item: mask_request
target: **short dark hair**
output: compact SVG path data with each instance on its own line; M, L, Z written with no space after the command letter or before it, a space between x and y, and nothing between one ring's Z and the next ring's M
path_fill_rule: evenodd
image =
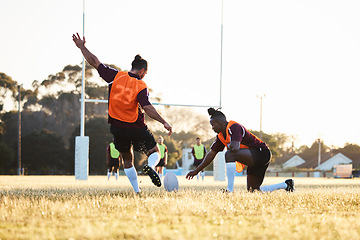
M221 111L217 110L216 110L213 108L209 108L208 110L208 114L209 114L211 119L226 121L226 117Z
M148 65L146 60L144 59L138 54L139 55L136 55L131 65L132 65L132 69L136 70L140 70L143 69L147 70L147 65Z

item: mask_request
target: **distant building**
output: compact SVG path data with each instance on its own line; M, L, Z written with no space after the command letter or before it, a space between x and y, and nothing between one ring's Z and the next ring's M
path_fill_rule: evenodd
M293 153L289 153L279 158L275 159L275 161L271 163L268 169L269 172L285 171L289 168L296 168L305 170L306 169L310 170L331 171L334 167L336 165L348 164L352 164L353 169L360 169L360 153L342 153L338 151L328 151L330 152L325 152L321 154L321 159L320 166L318 160L318 156L313 156L309 158L309 157L297 155Z
M305 160L300 157L299 155L296 155L292 157L288 160L282 164L281 165L281 166L283 169L296 167L305 163Z
M315 167L316 170L327 171L331 170L333 169L335 165L346 164L351 164L352 162L352 160L341 153L338 153L321 164L319 166Z

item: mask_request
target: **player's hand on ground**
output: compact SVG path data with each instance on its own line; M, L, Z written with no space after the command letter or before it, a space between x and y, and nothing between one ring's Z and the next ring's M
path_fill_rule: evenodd
M164 128L169 131L168 135L170 136L172 133L172 128L170 124L169 126L169 124L165 122L164 124Z
M199 173L195 170L192 170L194 171L190 171L186 176L186 179L190 180Z
M84 47L86 42L85 39L85 38L84 36L82 40L80 36L77 32L76 34L73 34L72 37L74 42L78 48Z

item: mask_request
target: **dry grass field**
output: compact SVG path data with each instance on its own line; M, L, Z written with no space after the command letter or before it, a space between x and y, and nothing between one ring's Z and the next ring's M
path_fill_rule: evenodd
M205 182L189 181L183 176L179 176L180 188L178 193L169 193L152 185L148 177L139 177L142 194L135 195L126 177L120 177L117 182L113 176L108 183L106 176L90 176L88 181L76 181L73 176L0 176L0 239L173 239L313 239L360 239L360 179L295 178L296 193L288 193L282 190L266 194L258 193L249 193L245 191L246 178L237 176L235 192L231 194L223 194L219 189L226 186L226 182L214 182L212 177L206 177ZM282 182L285 178L266 178L264 185Z

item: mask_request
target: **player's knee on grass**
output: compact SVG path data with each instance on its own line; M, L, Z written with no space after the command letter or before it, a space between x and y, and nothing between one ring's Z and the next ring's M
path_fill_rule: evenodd
M260 190L260 187L263 181L263 177L254 175L248 175L247 178L247 189L249 192L253 192L257 190L261 191Z

